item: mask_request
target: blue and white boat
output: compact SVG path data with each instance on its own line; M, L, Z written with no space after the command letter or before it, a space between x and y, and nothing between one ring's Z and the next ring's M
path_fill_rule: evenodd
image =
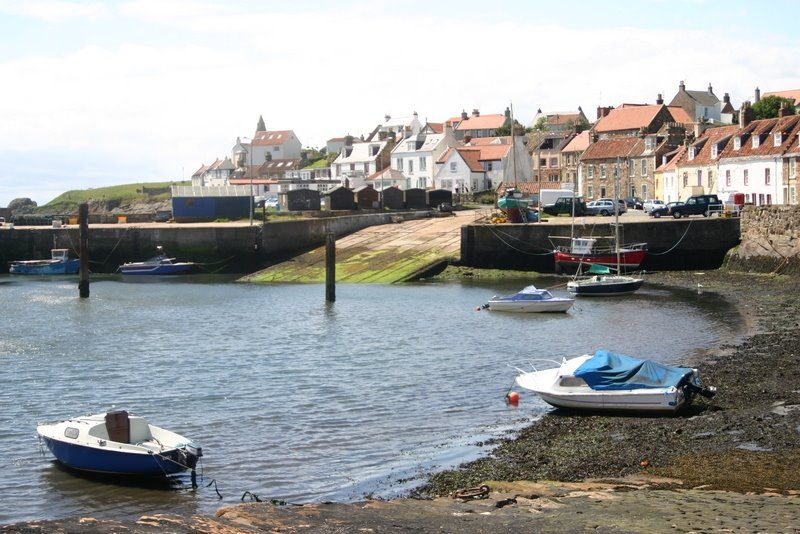
M69 468L90 473L108 475L120 475L136 477L158 477L167 476L194 469L202 453L202 449L181 435L150 424L143 417L131 415L126 411L122 410L78 417L54 423L41 424L37 428L38 434L58 461Z
M710 399L716 392L716 388L703 386L697 369L686 367L675 367L648 360L643 360L605 350L598 350L593 354L587 354L558 362L551 362L547 368L537 369L535 363L531 362L533 369L528 371L517 368L516 384L537 394L544 401L556 407L583 410L615 410L658 413L679 411L690 403L695 393Z
M533 284L522 289L519 293L503 296L493 296L483 307L493 311L518 312L565 312L575 303L573 298L554 296L549 290L536 288Z
M155 256L143 262L133 262L125 263L118 268L118 272L124 275L155 275L159 276L189 274L197 265L193 262L176 262L174 258L167 257L163 250L163 246L157 246L158 254Z
M9 262L9 270L11 274L38 275L51 275L78 274L80 263L80 259L69 259L69 249L51 249L51 259L33 260L22 260Z

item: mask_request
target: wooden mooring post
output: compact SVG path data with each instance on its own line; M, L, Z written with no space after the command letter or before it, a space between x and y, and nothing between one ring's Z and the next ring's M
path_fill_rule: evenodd
M79 256L80 260L79 267L79 274L80 278L79 285L79 294L80 298L88 298L90 294L89 271L88 233L88 204L84 203L79 205L79 226L80 230L79 243Z
M326 236L326 302L335 302L335 234L329 232Z

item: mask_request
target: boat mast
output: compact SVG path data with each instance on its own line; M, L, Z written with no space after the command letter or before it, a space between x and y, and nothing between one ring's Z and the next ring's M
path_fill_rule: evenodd
M615 191L614 199L615 207L615 230L614 235L617 269L617 274L621 275L620 266L620 257L619 234L619 195L620 159L618 156L616 162Z
M511 144L512 154L512 171L514 175L514 188L517 189L517 182L516 159L516 152L514 128L514 123L513 102L510 102L510 106L509 106L511 126L510 127Z

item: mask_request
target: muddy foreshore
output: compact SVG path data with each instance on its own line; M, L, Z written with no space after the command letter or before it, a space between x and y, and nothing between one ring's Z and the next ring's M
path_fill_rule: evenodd
M491 456L433 476L412 498L351 504L331 503L297 506L256 503L221 509L215 517L148 516L133 522L98 521L88 517L0 526L0 532L424 532L490 533L517 532L800 532L800 327L800 281L791 278L712 271L650 274L647 282L695 290L701 283L703 292L716 293L734 301L746 320L747 332L742 343L713 347L696 355L696 361L684 362L699 367L706 383L717 386L720 392L710 401L697 401L688 413L673 418L551 412L511 439L498 440ZM456 490L486 484L490 491L483 499L461 500L451 497Z

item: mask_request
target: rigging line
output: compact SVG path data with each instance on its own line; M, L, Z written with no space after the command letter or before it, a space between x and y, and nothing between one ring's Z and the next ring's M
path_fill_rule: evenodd
M685 238L688 232L692 225L693 220L689 219L689 223L684 233L681 237L672 247L665 251L660 253L651 253L649 250L646 254L656 256L664 255L669 253L680 245L680 244Z
M527 255L534 256L541 256L552 255L554 251L549 251L541 253L536 253L523 250L513 245L501 237L500 237L499 233L489 227L491 232L499 239L501 243L516 251Z

